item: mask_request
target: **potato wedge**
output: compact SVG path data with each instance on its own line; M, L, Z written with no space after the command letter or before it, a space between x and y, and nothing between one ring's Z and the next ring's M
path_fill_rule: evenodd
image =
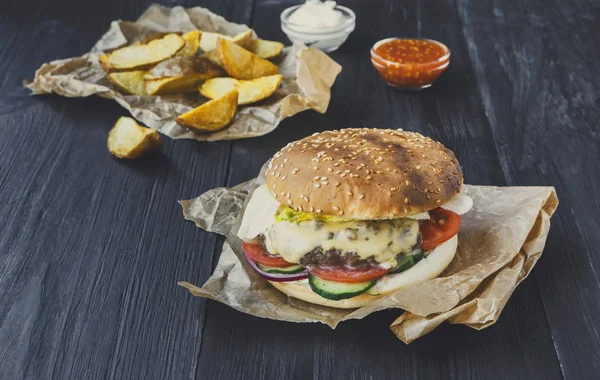
M114 84L117 89L122 92L129 95L136 95L143 96L147 95L145 86L144 77L147 72L143 70L137 71L120 72L110 73L108 76L109 81Z
M147 73L144 78L147 80L153 80L185 76L199 75L203 75L205 79L213 78L223 74L222 69L205 57L199 56L189 57L177 56L166 60L158 64Z
M100 61L106 71L119 71L148 68L155 64L173 56L184 47L185 42L178 34L168 34L162 38L153 40L147 44L137 45L133 45L118 49L102 57Z
M278 68L276 65L265 59L261 58L245 49L226 39L220 39L217 46L217 56L223 68L232 78L248 80L271 75L277 74Z
M253 30L250 29L244 32L239 33L234 36L229 36L218 33L208 32L203 32L200 39L200 47L204 52L208 52L213 50L217 48L217 43L220 38L229 40L241 46L245 46L245 44L251 40L253 35Z
M220 67L222 67L220 62L218 58L216 50L211 50L211 51L203 53L201 56L206 58L210 60L212 62Z
M232 41L238 45L244 47L246 47L247 43L251 41L253 36L253 31L254 30L250 29L246 31L239 33L232 37L231 38Z
M275 58L281 54L285 44L278 42L259 39L251 39L245 46L246 49L251 52L262 58L267 59Z
M227 126L233 118L237 109L238 91L234 89L222 97L209 101L190 111L177 117L177 123L195 132L215 132Z
M108 139L107 143L109 151L118 158L134 159L148 153L159 150L162 146L162 141L159 134L154 130L141 126L133 119L129 117L120 117L108 134Z
M178 52L177 55L182 56L188 56L192 57L195 56L199 48L200 39L201 31L197 30L193 30L182 35L181 37L185 41L185 45L183 49Z
M237 89L239 94L238 99L238 105L250 104L264 99L272 95L280 85L283 75L277 74L270 76L262 77L252 80L239 80L227 77L208 79L199 89L200 93L204 96L210 99L215 99L223 96L234 89Z
M166 78L156 80L146 81L146 92L151 96L177 93L194 92L197 90L197 86L205 79L203 75L193 75L191 76L186 76Z

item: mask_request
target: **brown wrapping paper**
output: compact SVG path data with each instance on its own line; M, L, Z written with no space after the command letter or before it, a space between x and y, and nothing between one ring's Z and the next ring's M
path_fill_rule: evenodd
M455 324L463 324L476 329L482 329L496 322L514 289L530 272L542 253L550 226L550 219L559 202L553 187L497 187L465 185L466 194L473 198L474 208L463 216L457 253L449 267L437 278L401 289L364 307L352 310L331 308L312 304L289 297L275 289L265 280L254 272L243 256L240 239L236 236L246 201L255 188L264 183L264 168L258 178L231 188L213 189L194 199L181 201L185 218L194 221L198 227L227 236L219 262L213 274L201 288L186 282L179 283L195 295L213 299L246 313L261 317L294 322L322 322L334 328L340 321L362 318L375 311L392 308L405 309L404 313L392 323L391 328L398 338L408 343L426 334L445 321Z
M37 70L34 80L25 84L35 94L55 93L67 97L83 97L95 95L114 100L129 111L133 117L147 126L175 139L194 139L204 141L227 140L261 136L274 130L282 120L304 110L313 109L323 114L326 110L330 99L330 89L341 70L341 66L317 49L300 46L287 47L276 61L284 78L280 87L271 97L258 103L240 108L230 126L225 130L210 134L196 134L176 124L175 117L202 104L207 100L199 95L179 94L160 96L142 96L124 95L114 89L100 65L98 59L102 52L124 46L157 32L184 32L197 29L231 35L247 30L247 26L230 22L206 9L198 7L187 9L180 7L169 8L153 4L136 22L113 21L110 28L95 45L90 52L80 57L59 60L44 64Z

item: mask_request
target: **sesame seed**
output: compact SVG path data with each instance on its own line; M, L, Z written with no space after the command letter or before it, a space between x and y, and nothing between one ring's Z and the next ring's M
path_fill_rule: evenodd
M309 208L309 212L313 212L314 209L311 205Z
M409 200L408 197L405 197L404 202L407 204L409 204Z
M428 181L427 183L428 185L432 185L434 183L432 181Z
M350 190L349 192L348 190L347 195L352 196L353 194Z
M275 175L275 172L273 171L272 170L271 175Z
M287 178L284 174L281 178L281 180L285 180Z
M281 192L280 194L281 196L285 196L286 193L285 192Z
M284 159L284 163L286 163L290 160L287 158L286 158Z
M367 180L371 180L373 177L370 175L369 175L365 177Z
M292 205L293 202L292 201L288 199L287 203L289 204L287 205Z
M320 176L316 176L312 179L315 180L319 180Z
M363 199L365 196L366 195L360 194L359 197L359 199Z
M334 170L330 167L329 167L326 169L330 172L331 172Z
M408 187L410 185L410 181L408 180L405 181L405 182Z
M315 183L314 186L315 188L319 188L322 186L318 183Z
M391 197L392 196L392 192L390 191L386 192L389 194L387 195Z
M291 195L290 193L287 193L286 196L288 199L292 196Z
M377 170L376 173L377 174L382 174L382 171L381 170Z
M335 187L338 187L342 184L340 182L336 182L335 185Z
M342 211L341 209L338 214L341 215L345 214L344 213L343 209Z
M345 173L350 173L350 170L344 170Z
M435 203L437 204L441 203L441 202L438 198Z
M323 186L324 185L328 185L328 182L326 181L322 181Z
M274 190L277 186L276 182L273 186L273 188Z
M332 206L333 209L337 211L340 210L339 207L338 207L334 205L335 206Z
M416 168L418 170L422 169L421 168L421 165L417 165Z
M309 200L309 198L305 196L303 199L304 199L304 201L308 202Z
M398 169L394 169L393 172L394 173L398 173Z
M389 191L396 191L397 188L393 187L389 189L391 190Z
M311 167L315 170L316 170L319 168L316 166Z
M322 211L321 209L316 209L316 213L320 214Z
M327 177L323 176L321 176L320 179L323 180L327 180Z

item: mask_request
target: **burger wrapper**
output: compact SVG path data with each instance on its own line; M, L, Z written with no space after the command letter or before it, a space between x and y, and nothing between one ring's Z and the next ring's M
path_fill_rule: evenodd
M161 96L138 96L122 94L111 84L99 63L99 58L104 52L130 44L156 33L171 32L185 32L197 29L229 35L233 35L248 30L247 26L230 22L206 9L198 7L187 9L180 7L169 8L153 4L136 22L113 21L110 28L95 45L90 52L80 57L58 60L44 64L36 71L34 81L25 81L25 85L35 94L55 93L67 97L84 97L95 95L114 100L130 112L133 117L147 126L175 139L194 139L202 141L229 140L261 136L274 130L282 120L304 110L312 109L324 114L330 101L330 89L342 67L320 50L299 45L285 48L281 56L274 60L284 78L278 90L270 98L248 106L241 106L229 127L216 133L202 134L192 132L178 125L175 120L177 116L189 111L208 100L197 94L177 94Z
M359 319L379 310L396 308L405 310L391 325L392 332L406 344L428 333L445 321L455 324L464 324L475 329L483 329L495 323L517 285L527 277L542 253L550 226L550 219L559 202L553 187L499 187L464 185L466 194L473 198L473 209L463 216L457 253L450 265L439 277L414 286L409 286L358 309L338 309L311 304L288 296L280 292L253 271L243 256L240 239L236 236L247 200L254 189L264 183L264 168L259 177L234 187L213 189L194 199L181 201L185 218L195 222L198 227L227 236L218 264L213 274L202 287L180 281L193 295L214 299L242 312L261 317L294 322L322 322L334 328L343 320Z

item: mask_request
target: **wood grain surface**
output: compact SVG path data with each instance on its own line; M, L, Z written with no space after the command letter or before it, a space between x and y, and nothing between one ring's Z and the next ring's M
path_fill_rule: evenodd
M357 13L356 31L332 57L343 66L327 113L305 112L285 120L273 133L259 138L215 143L166 140L162 153L129 163L113 158L105 148L108 129L126 110L102 98L65 99L54 95L31 97L21 83L44 62L86 53L114 19L135 20L153 1L8 0L0 13L0 259L0 379L503 379L592 379L600 377L600 258L597 248L600 244L600 76L600 3L594 0L458 1L442 0L396 1L340 0ZM387 310L358 321L343 322L335 331L321 325L284 323L245 315L216 302L193 297L175 283L181 279L200 285L211 275L223 240L184 221L177 200L190 198L214 187L238 184L255 176L263 163L287 142L324 130L357 126L404 128L427 134L454 150L463 167L466 183L492 185L555 185L560 202L543 256L530 277L518 287L496 325L479 332L463 326L444 325L406 347L387 328L401 311ZM391 36L421 36L443 41L452 51L450 68L430 90L404 93L387 87L370 64L368 52L374 41ZM279 13L296 2L252 0L201 0L193 1L161 1L164 5L204 6L230 20L252 26L261 37L288 42L279 25Z

